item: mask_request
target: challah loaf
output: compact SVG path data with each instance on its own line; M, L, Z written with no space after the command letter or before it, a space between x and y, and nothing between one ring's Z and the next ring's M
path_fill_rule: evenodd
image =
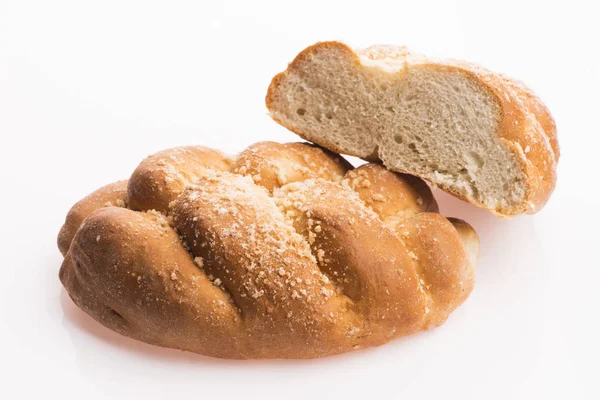
M337 154L305 143L255 143L233 159L215 150L202 147L175 148L155 154L142 162L128 181L106 186L77 203L70 211L57 242L65 257L59 277L76 305L110 329L144 342L224 358L307 358L324 356L377 345L443 323L451 312L467 298L473 286L478 240L471 226L459 220L449 220L438 214L436 203L427 185L421 179L391 172L376 164L367 164L355 169Z
M322 42L309 47L300 53L286 70L273 78L266 97L266 104L274 120L304 138L332 150L371 160L381 160L388 169L418 176L463 199L505 217L525 213L535 213L546 203L555 186L556 174L555 170L559 155L555 124L548 110L532 92L522 84L474 65L455 61L436 61L408 51L405 47L377 46L355 51L340 42Z

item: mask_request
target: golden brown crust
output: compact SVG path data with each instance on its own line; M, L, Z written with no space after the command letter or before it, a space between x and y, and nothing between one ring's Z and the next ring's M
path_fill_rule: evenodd
M543 133L547 136L555 157L557 162L561 154L558 142L555 122L547 107L541 101L524 83L508 77L503 76L505 83L511 88L526 107L535 117L541 126Z
M185 349L219 357L229 357L236 354L234 339L238 332L237 325L239 321L235 308L230 304L227 295L213 285L206 276L194 263L163 215L152 213L142 213L120 208L108 207L93 212L78 231L61 269L61 275L66 289L78 305L104 325L122 334L157 345Z
M371 208L383 219L396 216L402 216L408 213L412 214L423 212L439 212L437 203L427 185L422 179L407 174L390 174L384 167L379 164L368 163L347 173L343 182L357 192L363 202Z
M280 88L288 76L299 73L306 63L310 63L312 58L322 53L346 63L352 64L359 68L365 68L361 63L360 54L374 60L387 60L392 63L399 73L408 68L430 68L442 70L459 70L478 83L484 86L496 99L502 112L498 136L509 150L514 154L526 177L525 185L526 191L524 200L517 207L494 209L489 210L501 217L508 217L524 213L534 214L543 207L552 193L556 183L556 166L559 155L559 149L554 121L545 105L522 83L491 72L473 64L455 61L438 62L408 51L405 47L385 46L374 46L368 49L355 51L342 42L320 42L308 47L298 54L285 71L278 74L273 78L267 92L265 101L273 119L286 128L304 138L336 152L349 154L349 149L341 147L325 137L302 130L278 117L276 111L281 103L286 101ZM438 182L440 188L462 199L483 208L489 208L474 198L467 198L451 186ZM364 158L369 161L377 161L377 155L351 154ZM414 171L395 169L396 172L414 174Z
M135 210L146 210L153 209L159 211L167 211L170 202L176 199L186 185L196 180L204 169L208 168L225 171L230 170L232 160L220 151L200 146L189 146L169 149L150 156L141 162L134 172L129 180L128 189L129 206Z
M242 152L228 172L221 163L212 169L200 158L216 154L204 149L191 164L178 164L185 174L198 177L186 183L173 200L173 191L136 188L135 194L148 193L153 201L137 198L137 204L146 204L147 208L168 204L166 212L120 208L85 200L74 207L85 205L86 216L70 243L60 273L61 280L75 303L99 322L119 333L153 344L224 358L306 358L319 357L372 346L440 324L463 302L473 286L474 260L461 241L465 237L471 248L477 248L477 235L465 236L444 217L427 211L438 210L428 186L418 178L396 174L376 164L366 164L354 170L340 156L308 144L259 143ZM149 158L156 166L171 159L173 152L168 150ZM85 199L105 197L105 188ZM155 189L155 179L145 183Z
M254 181L270 191L289 183L315 178L321 178L326 180L337 181L341 180L345 172L353 167L345 159L327 150L308 143L289 143L281 144L273 142L259 142L250 146L239 154L233 167L233 173L251 176Z
M127 198L127 180L122 180L105 186L97 190L76 203L70 210L67 215L65 222L60 231L58 237L58 247L63 257L67 252L75 234L85 218L95 210L104 207L110 206L125 207Z

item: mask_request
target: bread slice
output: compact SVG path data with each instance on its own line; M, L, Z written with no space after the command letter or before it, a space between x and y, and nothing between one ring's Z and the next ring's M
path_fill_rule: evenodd
M504 217L538 212L547 201L555 186L557 162L559 155L555 124L548 110L530 90L520 83L472 64L455 61L437 61L409 52L405 47L375 46L355 51L341 42L321 42L309 47L300 53L286 70L273 78L266 97L266 104L274 120L304 138L334 151L360 157L370 161L380 160L389 169L418 176L461 198Z

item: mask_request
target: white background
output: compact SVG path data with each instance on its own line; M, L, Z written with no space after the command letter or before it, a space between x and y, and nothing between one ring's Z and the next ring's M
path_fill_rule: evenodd
M599 317L600 241L598 162L600 100L598 13L583 2L446 1L433 4L422 1L372 1L331 3L324 1L260 2L142 1L13 1L0 1L0 203L3 214L0 224L0 366L0 397L5 398L142 398L147 399L218 398L443 398L522 399L551 398L598 399ZM463 217L477 228L482 244L475 291L442 327L373 349L313 361L224 361L150 346L121 337L95 323L72 304L56 277L62 259L55 245L55 237L71 204L103 184L127 177L143 157L166 147L198 143L234 153L259 140L294 141L296 137L269 119L263 101L271 76L284 69L298 51L318 40L340 39L356 47L379 43L402 44L429 55L472 60L525 81L544 99L556 118L562 151L556 192L541 213L505 221L436 191L443 214Z

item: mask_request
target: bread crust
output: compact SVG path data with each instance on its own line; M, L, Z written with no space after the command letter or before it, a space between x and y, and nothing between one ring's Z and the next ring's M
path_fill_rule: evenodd
M137 187L129 196L145 193L152 202L138 197L136 204L169 205L163 213L149 208L132 210L130 197L125 196L126 180L103 188L74 205L59 236L60 246L66 253L59 277L74 302L97 321L115 331L143 342L224 358L314 358L377 345L443 323L450 313L467 298L473 286L478 235L466 224L459 228L436 212L438 207L427 185L418 178L395 173L373 163L355 169L338 155L310 144L262 142L245 149L226 169L219 161L213 169L207 161L215 153L193 147L160 152L143 162L145 188ZM179 170L179 176L189 176L173 200L173 190L156 190L156 182L162 182L166 163ZM174 152L195 158L184 163L172 160ZM106 199L122 199L122 208ZM138 179L139 168L129 181Z
M127 197L127 180L122 180L105 186L97 190L77 203L70 209L65 222L60 231L57 240L58 247L62 255L65 256L74 237L77 231L86 217L97 209L108 206L126 207Z
M482 87L494 97L501 111L497 136L504 145L515 157L525 177L525 196L521 203L512 207L489 208L472 196L465 196L453 186L439 182L433 182L442 189L464 200L491 211L499 217L509 217L523 213L532 214L540 210L547 202L555 187L556 181L556 167L559 155L559 149L554 120L545 105L522 83L492 72L474 64L451 60L437 61L409 51L405 47L383 46L374 46L364 50L353 50L342 42L331 41L317 43L303 50L289 65L287 69L274 77L268 89L265 101L272 118L281 125L305 139L316 143L336 152L361 157L369 161L377 161L377 144L373 141L374 155L371 149L365 149L363 154L335 144L324 135L320 135L303 129L280 117L279 108L284 94L281 88L287 79L302 70L302 66L309 62L318 54L328 54L342 62L350 64L357 68L371 68L362 64L361 56L367 55L373 60L392 60L396 69L387 74L401 76L404 71L411 68L428 68L450 71L459 71ZM424 179L429 178L408 170L393 168L397 172L416 175Z

